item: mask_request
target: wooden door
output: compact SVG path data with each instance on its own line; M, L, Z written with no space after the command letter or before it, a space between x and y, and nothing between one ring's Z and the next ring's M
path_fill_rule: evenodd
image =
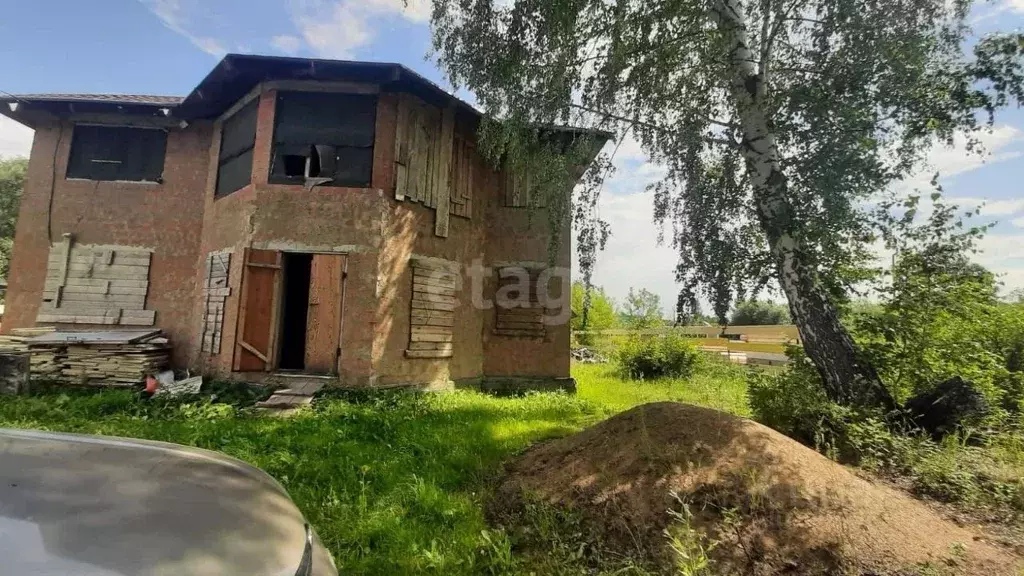
M276 251L245 249L243 277L234 363L234 371L269 371L275 368L276 330L281 277L281 253Z
M311 267L305 355L305 370L310 373L333 374L338 371L339 345L342 309L342 289L344 262L345 255L313 254Z

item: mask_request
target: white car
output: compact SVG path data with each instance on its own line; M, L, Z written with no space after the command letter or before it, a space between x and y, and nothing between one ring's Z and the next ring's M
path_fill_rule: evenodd
M0 429L0 575L153 576L161 575L337 576L332 557L279 483L259 469L219 453L167 443L109 437Z

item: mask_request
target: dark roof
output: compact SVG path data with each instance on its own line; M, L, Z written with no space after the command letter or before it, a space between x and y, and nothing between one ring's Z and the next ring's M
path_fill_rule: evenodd
M135 104L147 104L167 106L180 104L185 98L177 96L141 95L125 94L23 94L11 95L7 100L11 100L65 102L101 102Z
M384 92L409 92L432 104L439 106L456 105L460 113L475 121L482 115L479 111L419 74L401 64L253 55L227 54L186 97L101 94L34 94L12 95L0 93L0 104L20 103L15 111L4 105L0 105L0 113L31 127L40 120L39 110L60 116L75 112L107 113L168 117L188 121L216 118L261 82L287 80L341 81L379 84ZM565 127L556 129L565 132L590 133L607 139L613 136L607 132Z

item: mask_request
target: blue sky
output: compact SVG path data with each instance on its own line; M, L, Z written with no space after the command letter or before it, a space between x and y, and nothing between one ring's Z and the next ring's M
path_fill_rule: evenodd
M183 95L198 83L226 51L399 62L436 81L444 79L427 57L430 40L428 26L429 0L411 0L406 8L399 0L80 0L6 3L0 23L0 91L15 93L58 92L90 92ZM994 132L983 137L989 148L987 158L968 155L962 148L936 149L930 158L932 166L900 187L906 190L925 184L934 170L939 170L948 196L966 207L988 202L982 219L999 222L983 243L978 261L1003 274L1007 288L1024 287L1024 111L1014 109L999 114ZM616 157L617 175L607 184L601 206L602 215L611 222L613 237L597 268L595 281L617 299L623 298L630 286L649 288L660 295L666 312L674 302L676 291L672 277L675 260L672 248L656 245L656 229L651 224L651 197L643 187L658 177L659 167L650 164L635 142L626 141ZM978 33L1024 28L1024 0L998 0L980 5L973 14ZM27 154L32 132L2 117L0 121L0 156Z

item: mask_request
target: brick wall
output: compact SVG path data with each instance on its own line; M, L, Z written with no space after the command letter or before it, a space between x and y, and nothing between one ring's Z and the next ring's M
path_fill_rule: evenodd
M172 129L168 134L163 183L98 182L64 179L71 141L72 124L56 123L39 126L36 130L16 231L3 327L5 333L13 328L33 326L41 301L50 242L47 238L47 213L50 220L50 239L58 241L63 233L72 233L77 244L104 244L154 248L146 308L156 310L156 327L163 329L176 344L174 360L177 365L186 365L191 359L193 301L196 296L194 278L203 214L202 196L207 176L206 152L210 146L210 124L196 123L184 130Z
M476 263L547 260L546 215L503 206L503 180L479 157L474 168L472 218L451 217L448 238L434 235L434 209L393 199L394 146L397 100L394 94L380 95L371 188L302 187L268 184L276 92L268 89L259 94L258 124L251 185L222 198L214 199L220 133L219 125L198 123L169 133L163 185L63 180L70 140L70 125L65 125L57 156L52 238L71 231L78 242L154 247L147 308L157 310L157 326L168 332L175 346L175 363L227 376L231 374L246 248L347 254L340 382L345 386L426 384L493 376L568 377L569 325L549 327L545 340L531 340L493 335L495 311L473 307L469 283L464 281L455 313L452 359L407 359L412 283L409 261L413 255L440 258L461 264L463 270ZM4 329L33 325L43 286L48 245L45 226L57 125L38 128L16 235ZM204 299L201 292L206 254L229 249L232 255L220 354L200 354ZM567 227L558 264L569 266L569 239ZM493 282L488 282L484 296L493 296ZM467 135L472 128L458 126Z

